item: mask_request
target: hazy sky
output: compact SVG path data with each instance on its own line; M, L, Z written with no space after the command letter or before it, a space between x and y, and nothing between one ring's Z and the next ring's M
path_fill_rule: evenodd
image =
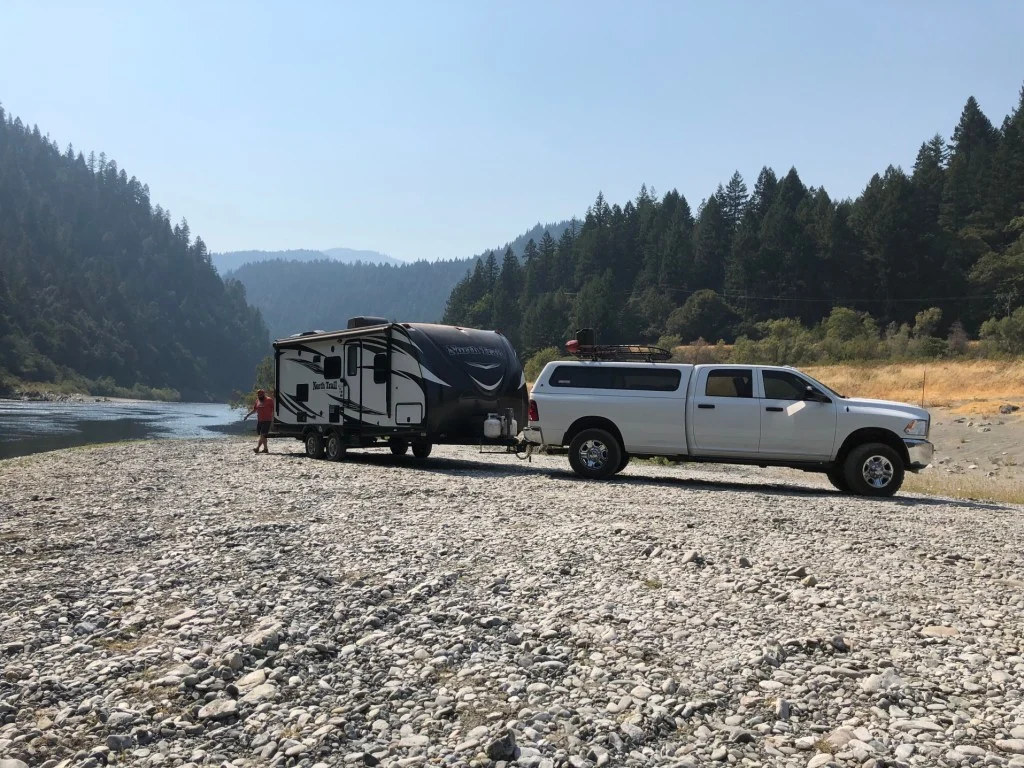
M997 126L1016 103L1024 78L1024 2L1017 0L852 2L710 2L698 0L545 2L239 2L76 2L0 0L0 103L65 146L105 152L151 188L152 199L188 222L213 250L350 247L379 250L404 259L468 256L511 239L535 223L582 215L600 189L611 202L625 203L645 182L662 194L675 186L695 207L737 168L751 186L763 164L783 173L794 164L807 185L822 185L835 196L854 196L889 163L911 166L919 144L938 131L948 137L971 93Z

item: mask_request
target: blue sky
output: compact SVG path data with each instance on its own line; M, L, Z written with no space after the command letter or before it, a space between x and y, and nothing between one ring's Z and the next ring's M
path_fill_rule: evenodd
M634 198L641 184L683 192L694 208L736 169L750 186L765 163L782 173L795 165L806 184L824 186L835 196L856 196L873 173L892 163L910 167L919 144L938 131L948 137L971 93L997 126L1016 103L1024 78L1024 2L992 0L973 2L644 2L301 2L77 2L0 0L0 103L65 146L105 152L151 188L152 196L216 250L349 247L379 250L403 259L464 257L511 239L535 223L581 215L600 189L612 203Z

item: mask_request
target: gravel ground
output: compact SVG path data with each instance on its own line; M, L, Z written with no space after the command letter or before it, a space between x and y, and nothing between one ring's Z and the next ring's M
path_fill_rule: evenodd
M848 498L826 489L820 478L796 472L631 466L615 481L598 484L576 480L563 457L536 457L530 466L507 455L480 455L472 449L440 449L424 463L365 453L335 465L285 453L253 457L250 441L154 442L73 450L0 462L0 767L121 765L644 766L883 766L1024 765L1024 509L904 497L883 501ZM299 450L299 443L271 442L275 451Z

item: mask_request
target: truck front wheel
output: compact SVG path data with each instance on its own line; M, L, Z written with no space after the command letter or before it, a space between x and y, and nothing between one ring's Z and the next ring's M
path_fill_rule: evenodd
M622 450L616 438L604 430L595 428L581 431L572 439L569 449L569 459L572 469L580 476L589 479L605 479L618 472L622 461Z
M886 444L878 443L867 443L851 449L844 464L844 476L850 490L859 495L877 497L888 497L896 493L902 485L905 472L903 462L896 450Z

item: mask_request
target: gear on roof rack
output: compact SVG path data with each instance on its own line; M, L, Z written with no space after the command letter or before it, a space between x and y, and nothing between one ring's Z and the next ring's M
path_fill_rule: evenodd
M650 345L596 345L593 329L581 329L577 331L576 338L567 342L565 346L568 353L582 360L604 361L631 361L662 362L671 360L672 353L668 350Z

